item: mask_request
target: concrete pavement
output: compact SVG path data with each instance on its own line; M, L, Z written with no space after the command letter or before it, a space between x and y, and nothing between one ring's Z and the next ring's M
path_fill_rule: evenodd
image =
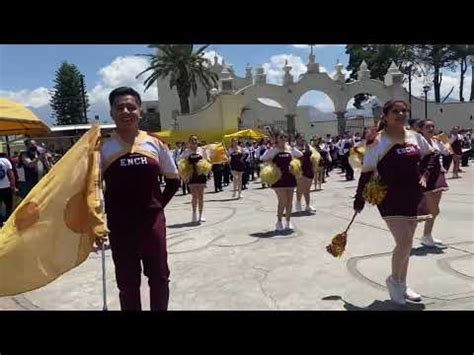
M261 189L259 182L250 182L242 200L232 199L230 188L216 194L211 180L205 196L205 214L207 221L198 226L190 223L191 217L190 195L182 196L180 190L167 209L169 262L171 273L170 310L389 310L393 309L434 310L474 310L474 235L473 230L474 208L474 168L470 165L460 179L449 179L450 190L443 195L440 214L434 227L434 236L443 240L447 244L443 249L422 247L419 242L423 226L417 228L408 277L409 285L424 296L424 302L402 308L390 303L384 281L390 270L390 258L394 243L388 229L375 207L368 205L357 218L349 232L348 244L343 258L337 259L326 253L325 247L334 235L344 230L352 215L352 199L357 181L346 182L337 168L320 191L311 193L312 203L318 212L311 215L303 213L291 219L296 229L292 234L277 235L273 230L276 220L276 198L272 189ZM86 262L43 288L13 297L0 298L0 309L102 310L101 255L92 253ZM106 253L108 307L112 310L120 309L110 250ZM143 309L148 309L148 286L144 277L142 284Z

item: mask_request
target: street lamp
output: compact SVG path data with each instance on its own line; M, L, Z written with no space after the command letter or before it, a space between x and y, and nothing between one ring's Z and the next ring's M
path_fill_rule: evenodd
M87 111L85 94L84 75L81 74L81 90L82 100L84 119L83 117L84 122L82 123L86 123L88 122L87 117Z
M425 119L427 119L427 94L430 90L430 85L425 85L423 86L423 90L425 97Z

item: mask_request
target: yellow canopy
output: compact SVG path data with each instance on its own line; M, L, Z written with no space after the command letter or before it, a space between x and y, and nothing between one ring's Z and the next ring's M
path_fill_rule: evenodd
M238 139L240 138L258 140L268 137L265 134L257 130L251 129L245 129L247 130L243 130L230 134L224 135L223 140L226 145L228 145L233 137Z
M168 131L154 132L152 133L156 135L164 141L164 142L173 146L178 142L188 142L190 135L197 135L200 141L207 144L220 142L225 134L230 132L216 131L182 131L166 130Z
M49 127L42 121L31 111L24 106L18 103L5 98L0 97L0 135L4 136L25 134L30 135L40 135L49 133L50 131Z

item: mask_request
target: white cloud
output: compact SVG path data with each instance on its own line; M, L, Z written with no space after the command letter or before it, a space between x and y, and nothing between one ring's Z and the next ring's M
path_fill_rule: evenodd
M222 56L215 51L213 50L209 51L205 51L203 55L206 58L210 60L211 64L214 64L214 58L217 57L217 60L218 64L222 64L223 58L224 60L223 56Z
M2 96L32 108L38 108L49 104L50 95L47 88L43 87L38 88L33 90L29 90L25 89L19 91L13 92L15 91L6 91L0 90L0 96Z
M271 84L282 85L283 83L283 77L284 73L283 68L287 59L288 65L292 67L289 73L293 75L295 81L297 81L300 75L306 73L307 68L301 57L290 54L281 54L279 55L275 55L270 58L270 62L264 63L262 66L267 76L267 83Z
M145 92L143 83L149 74L150 73L145 73L137 79L136 76L148 67L149 63L146 58L133 56L127 56L125 57L118 57L110 64L102 68L98 72L100 78L99 82L92 88L89 93L91 105L96 104L104 104L108 105L107 98L110 91L117 87L124 86L128 86L133 88L138 91L144 101L149 100L157 100L158 98L157 88L155 84Z
M129 86L135 89L141 96L143 101L154 100L158 100L158 91L155 84L145 92L143 83L149 73L146 73L137 79L136 76L148 67L149 63L147 59L143 57L131 56L117 57L110 64L98 70L99 79L91 89L90 84L87 88L89 96L89 102L91 106L88 114L90 118L99 113L101 120L109 119L109 110L108 95L114 88L122 86ZM50 96L47 88L41 87L33 90L7 91L0 91L0 95L6 97L30 107L41 110L46 117L40 117L47 121L51 121L50 117L49 100Z
M440 93L441 95L441 100L443 100L449 92L454 87L453 91L450 95L448 100L459 100L459 96L460 76L459 72L447 72L443 73ZM423 87L425 84L424 77L412 77L412 95L417 97L424 98ZM469 70L464 77L463 94L465 101L469 101L470 93L472 73ZM431 89L428 93L428 100L434 100L434 90L431 84ZM403 85L408 91L408 80Z

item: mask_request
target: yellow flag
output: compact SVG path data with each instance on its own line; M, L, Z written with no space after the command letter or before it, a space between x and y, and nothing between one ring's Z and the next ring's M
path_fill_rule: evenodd
M95 124L40 181L31 191L12 214L0 231L0 296L9 296L37 289L49 283L86 260L91 251L95 239L108 233L101 204L100 175L99 163L100 127Z
M226 150L222 142L221 143L211 144L208 145L204 147L207 152L208 152L208 156L210 160L213 164L222 164L228 162L228 157L227 155Z

